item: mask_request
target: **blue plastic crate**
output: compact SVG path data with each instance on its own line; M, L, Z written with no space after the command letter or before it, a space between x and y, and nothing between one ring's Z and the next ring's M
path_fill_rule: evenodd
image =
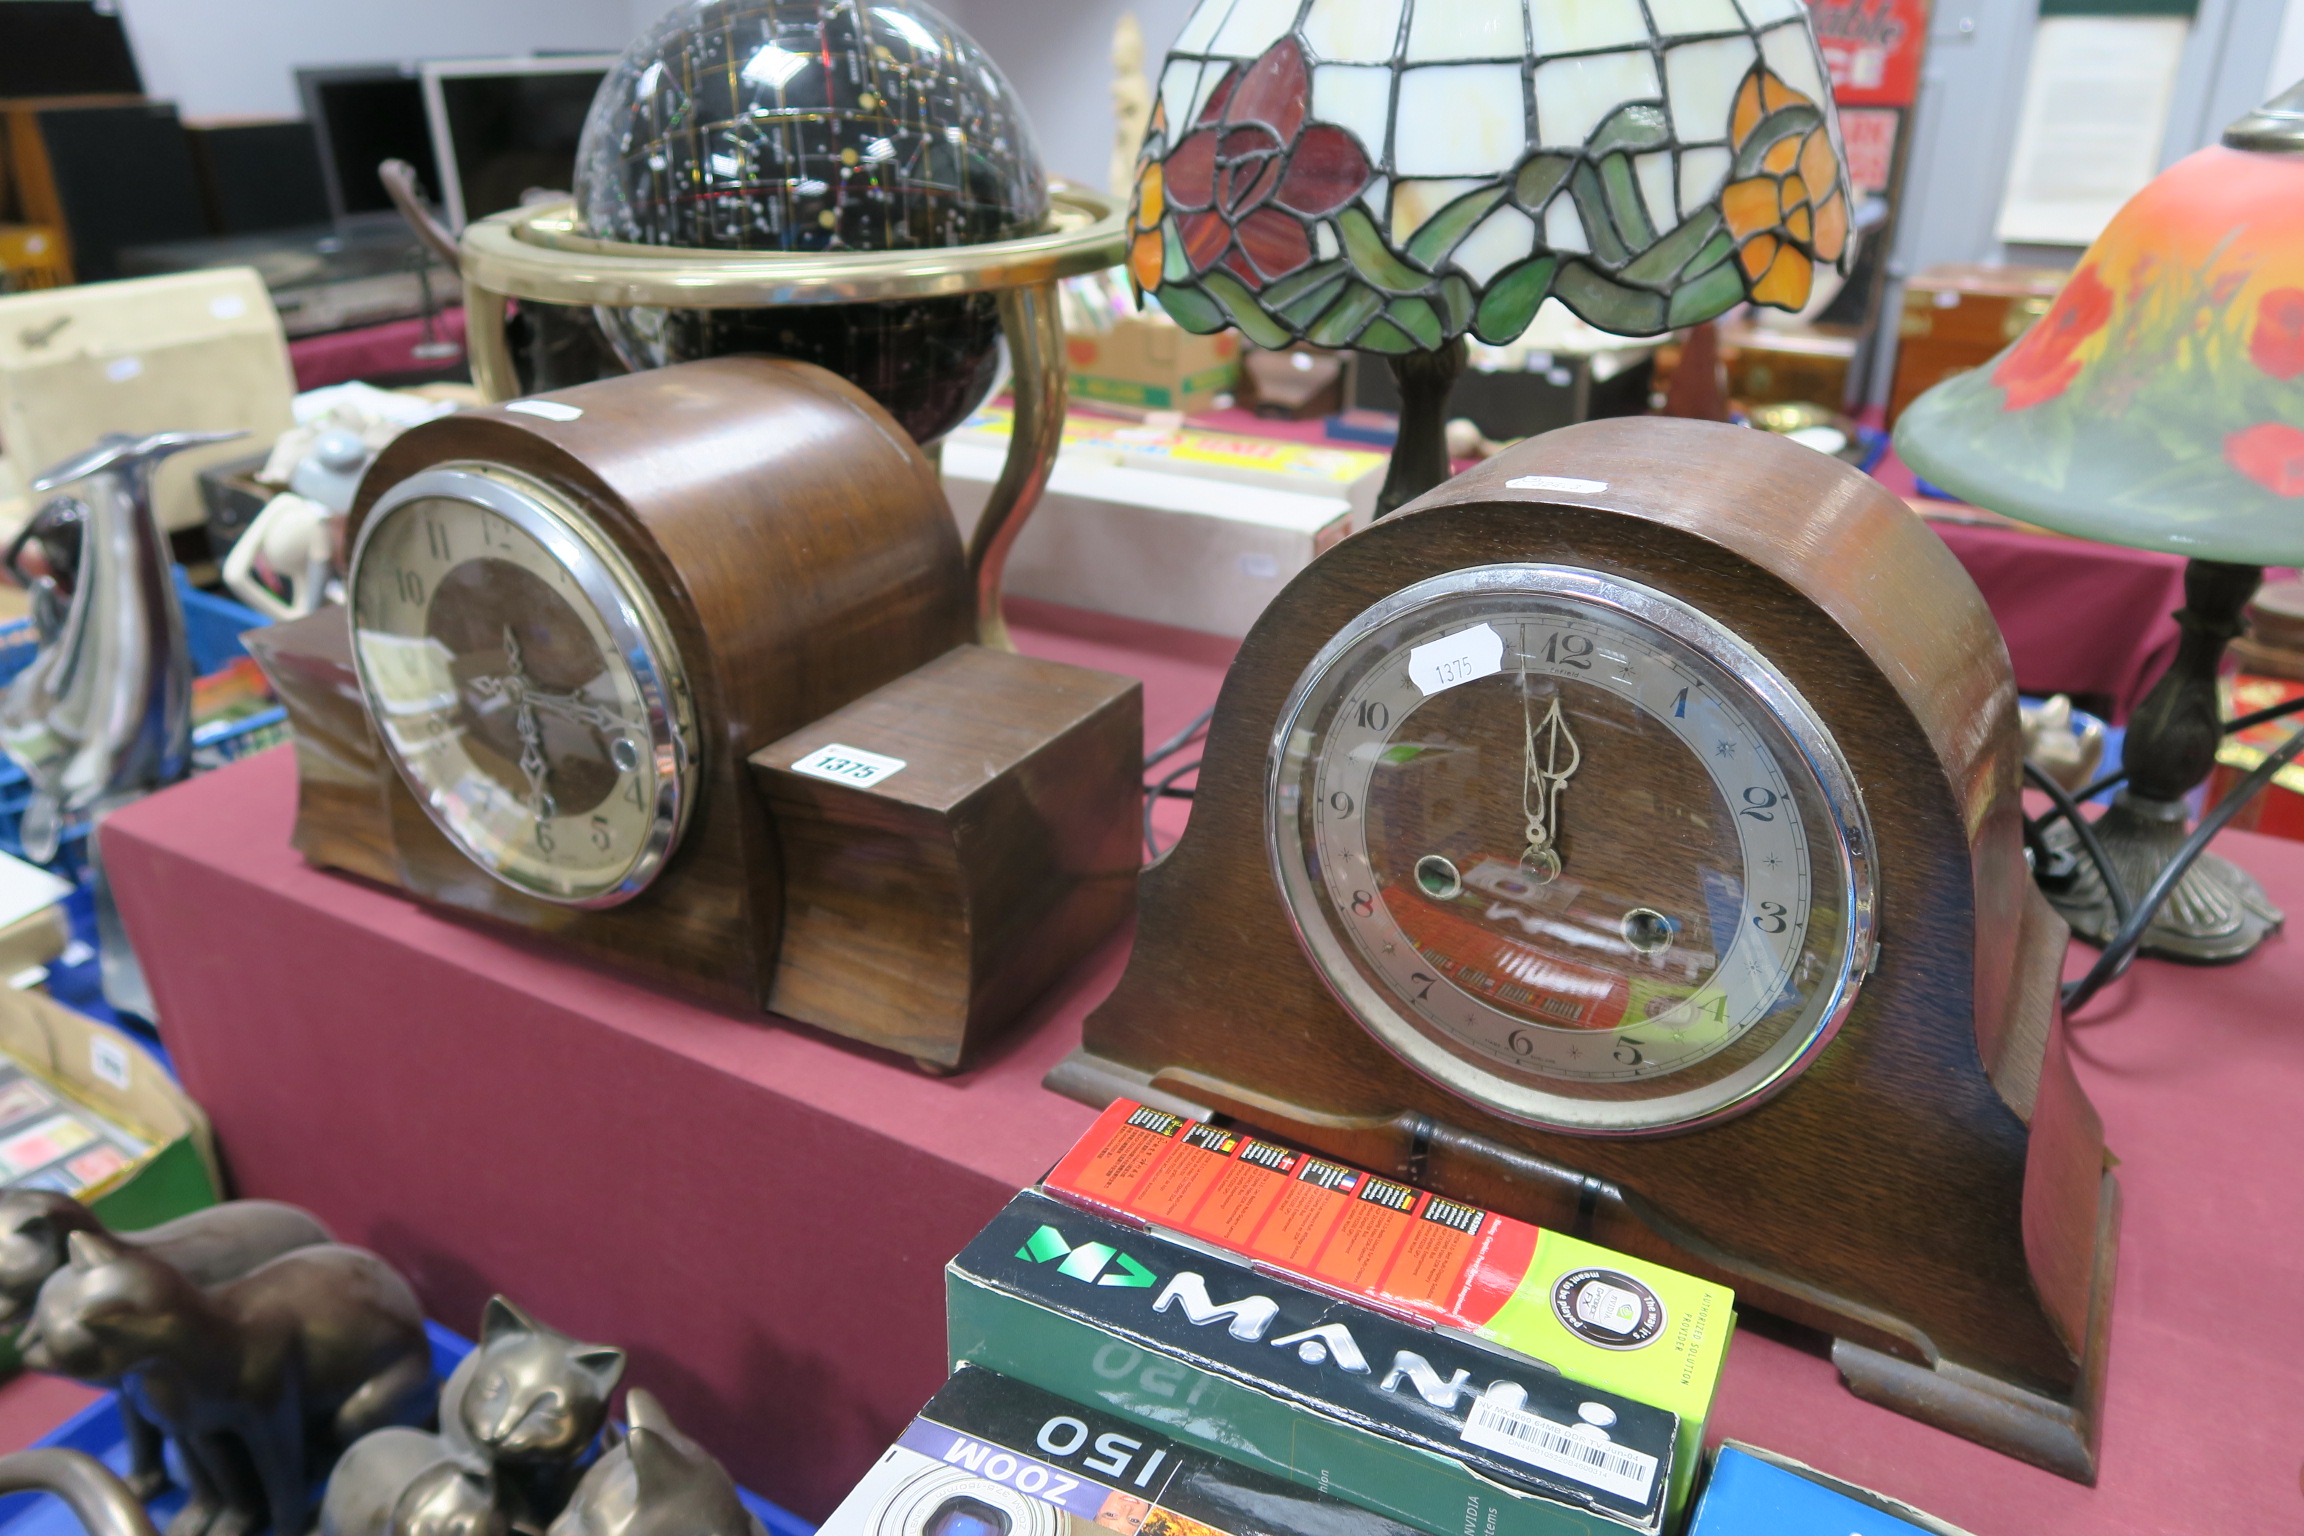
M238 637L247 630L267 626L271 621L242 604L192 587L179 566L174 574L196 672L205 677L247 654ZM215 724L194 733L193 746L194 771L221 765L287 738L286 711L276 708L246 718ZM20 820L31 794L29 780L17 764L0 757L0 850L21 858ZM37 637L28 619L0 624L0 687L14 679L37 655ZM69 833L51 868L64 877L79 882L86 870L85 827Z
M92 1456L124 1475L128 1467L128 1450L115 1394L108 1394L35 1442L41 1446L70 1448ZM44 1494L19 1494L0 1499L0 1536L86 1536L84 1529L59 1498ZM785 1509L740 1488L739 1495L771 1536L814 1536L816 1527ZM428 1323L436 1375L442 1383L473 1347L470 1342L435 1323ZM174 1486L148 1505L156 1526L164 1530L169 1519L181 1507L186 1495Z

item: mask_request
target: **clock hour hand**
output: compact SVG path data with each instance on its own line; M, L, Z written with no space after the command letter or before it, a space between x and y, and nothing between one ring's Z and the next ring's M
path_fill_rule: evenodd
M466 683L473 693L488 699L508 699L515 705L515 728L522 747L518 764L529 783L531 812L540 822L557 814L550 788L550 767L542 748L542 735L536 707L553 696L537 694L525 672L520 644L513 628L507 625L502 634L508 672L502 676L480 676Z
M1557 848L1559 796L1581 764L1580 748L1563 715L1558 697L1554 696L1541 723L1534 719L1523 670L1524 761L1523 804L1526 844L1522 854L1523 865L1546 882L1558 876L1563 862ZM1543 763L1538 765L1539 736L1543 742Z

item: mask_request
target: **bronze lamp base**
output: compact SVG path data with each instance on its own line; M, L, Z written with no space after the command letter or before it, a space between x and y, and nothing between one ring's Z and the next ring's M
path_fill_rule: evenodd
M2144 932L2139 948L2145 955L2191 963L2225 963L2244 957L2285 920L2255 878L2228 860L2204 852L2183 875ZM2134 899L2150 889L2189 832L2188 808L2183 800L2153 800L2123 790L2092 827L2124 890ZM2100 946L2111 940L2121 921L2094 862L2080 848L2071 827L2060 821L2045 834L2051 848L2074 859L2076 874L2067 890L2044 892L2078 938Z

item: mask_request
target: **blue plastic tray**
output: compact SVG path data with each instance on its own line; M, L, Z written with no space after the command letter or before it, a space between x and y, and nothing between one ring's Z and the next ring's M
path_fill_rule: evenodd
M40 1446L64 1447L90 1454L123 1475L127 1471L128 1453L116 1397L108 1394L36 1442ZM86 1536L84 1529L59 1498L44 1494L19 1494L0 1499L0 1536ZM815 1527L784 1509L740 1488L739 1495L771 1536L814 1536ZM428 1323L436 1374L442 1382L473 1347L470 1342L436 1324ZM173 1487L148 1505L156 1526L164 1530L168 1519L182 1507L185 1494Z

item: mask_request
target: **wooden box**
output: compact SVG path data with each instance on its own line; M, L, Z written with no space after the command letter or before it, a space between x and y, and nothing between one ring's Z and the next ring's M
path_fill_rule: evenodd
M1140 858L1142 685L1134 679L972 645L958 648L751 756L752 771L775 822L785 879L784 931L768 1007L776 1013L907 1054L929 1069L955 1068L1132 912ZM827 748L858 750L903 764L868 784L843 783L796 767Z
M2068 273L2055 268L1945 264L1926 268L1906 284L1898 327L1899 345L1886 418L1892 426L1909 402L1944 379L1987 363L2048 310Z

